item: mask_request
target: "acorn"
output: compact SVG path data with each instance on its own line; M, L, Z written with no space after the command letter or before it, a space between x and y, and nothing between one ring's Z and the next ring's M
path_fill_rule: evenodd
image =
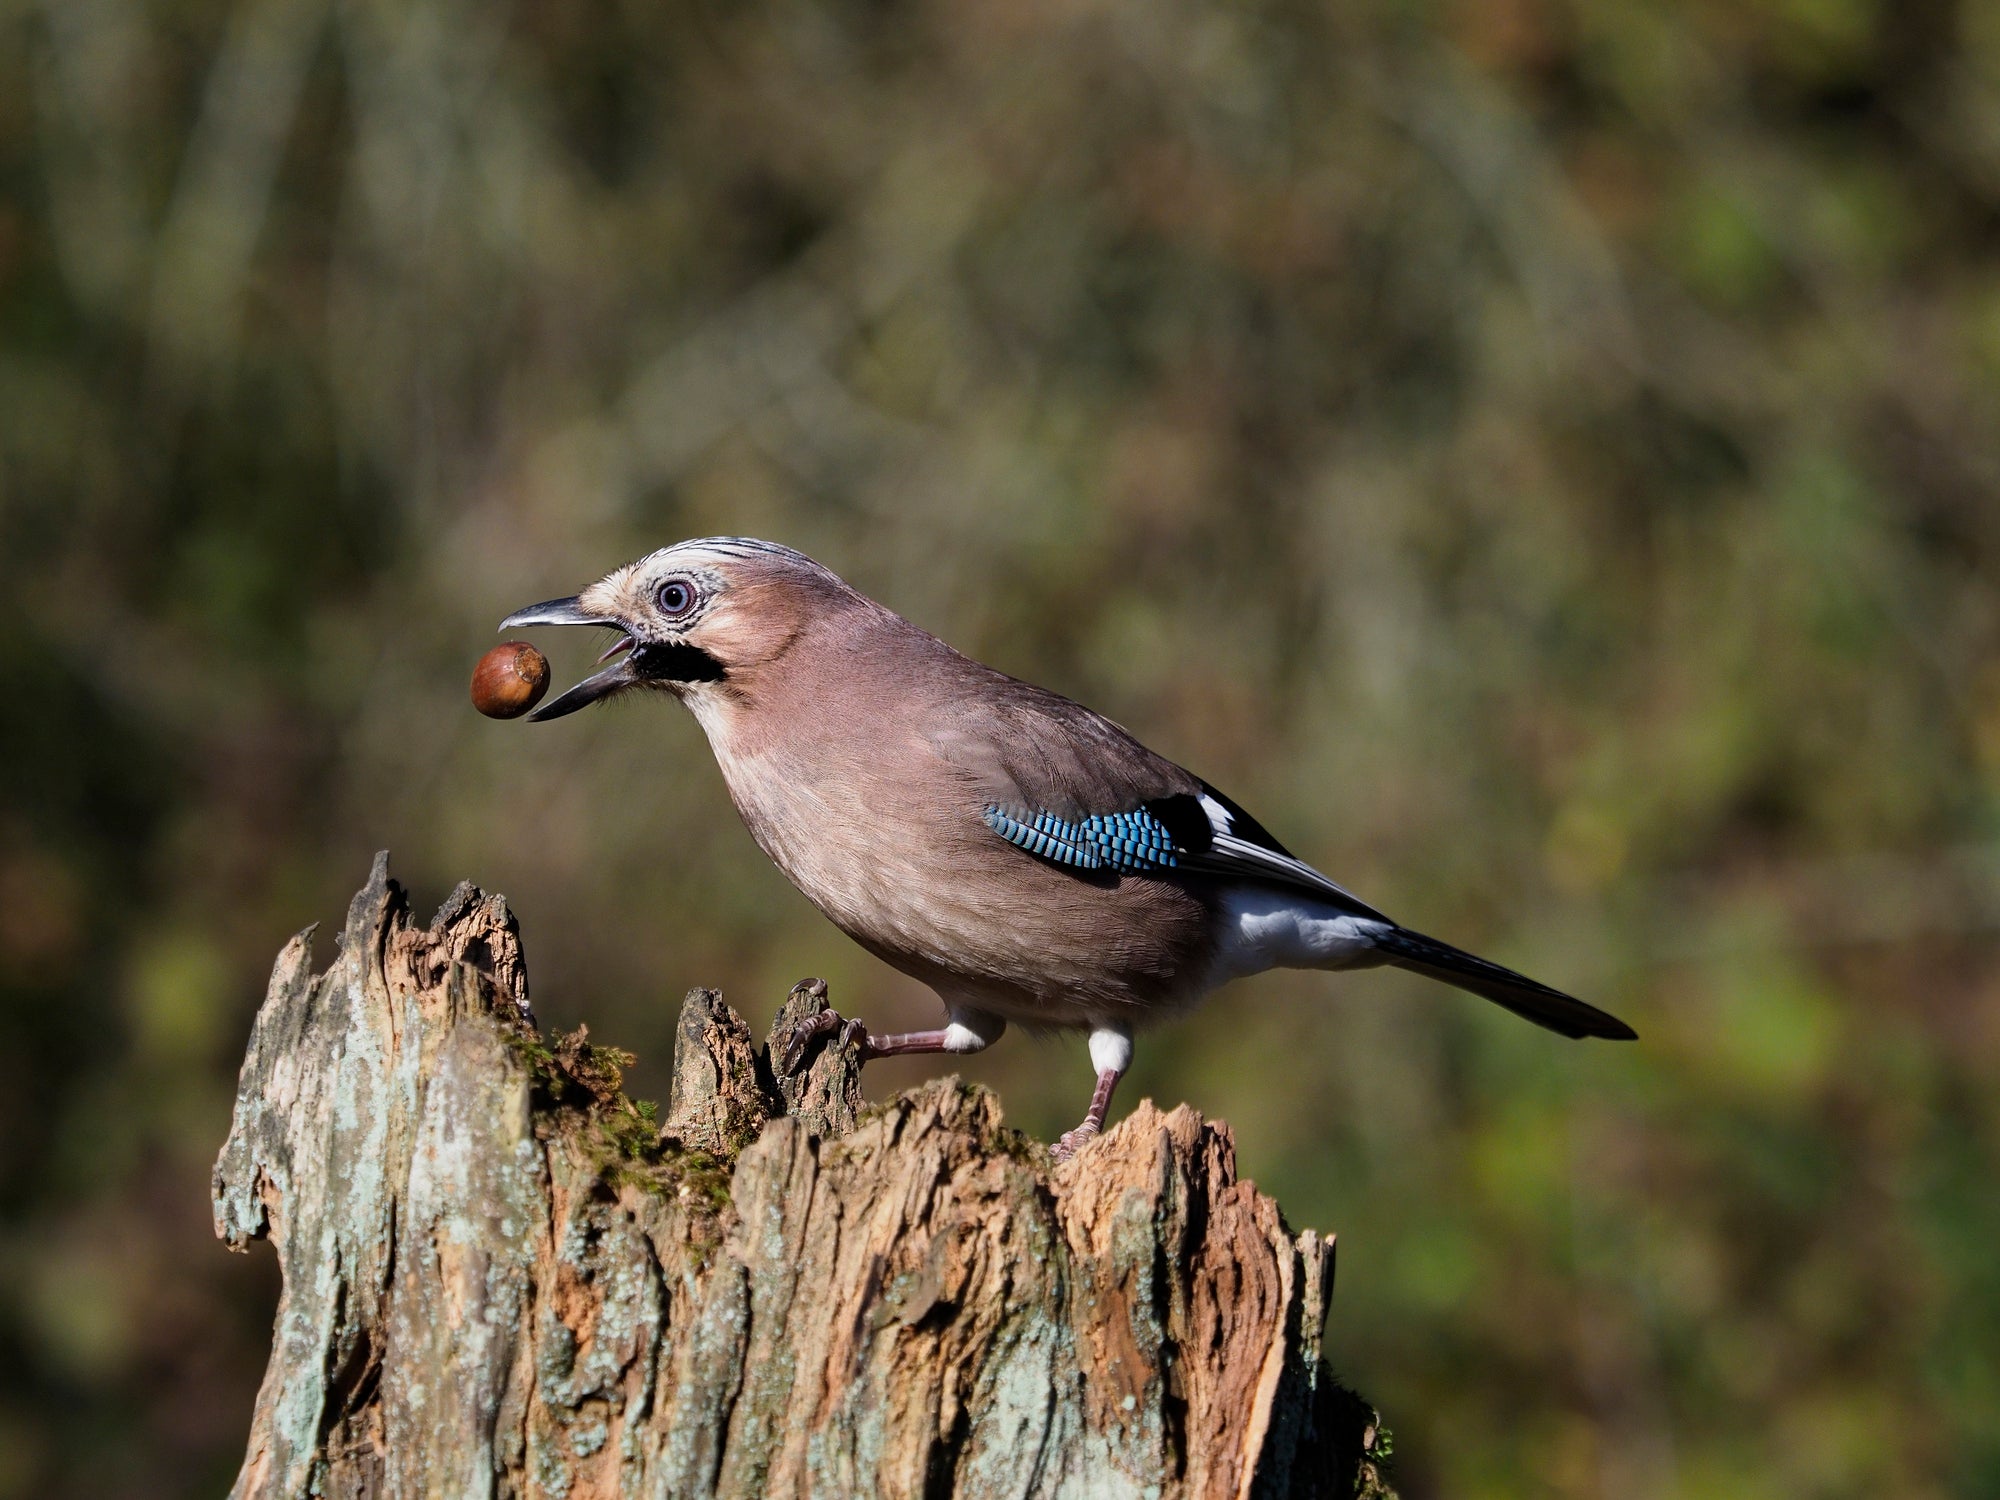
M472 675L470 692L473 704L481 714L497 719L512 719L532 710L545 694L549 679L549 665L541 652L528 642L508 641L494 647L481 658Z

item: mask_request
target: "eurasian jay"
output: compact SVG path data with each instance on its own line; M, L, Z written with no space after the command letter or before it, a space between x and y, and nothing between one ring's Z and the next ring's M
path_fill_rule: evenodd
M942 1029L881 1036L827 1011L792 1039L790 1067L815 1038L842 1029L866 1059L906 1053L977 1053L1008 1026L1086 1029L1097 1081L1085 1119L1055 1147L1065 1159L1099 1133L1140 1026L1178 1013L1221 984L1275 967L1339 970L1393 963L1481 996L1563 1036L1632 1039L1636 1033L1611 1015L1517 973L1400 926L1297 858L1232 800L1082 705L974 662L793 549L743 537L684 541L620 568L577 594L514 612L500 629L547 625L605 626L620 633L597 671L531 715L549 721L630 689L653 688L679 697L705 731L737 810L762 849L817 908L868 951L936 990L946 1013Z

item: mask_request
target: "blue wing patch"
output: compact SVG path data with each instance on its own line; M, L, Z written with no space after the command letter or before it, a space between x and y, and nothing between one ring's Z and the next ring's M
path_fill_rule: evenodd
M1174 867L1178 861L1174 838L1159 819L1143 808L1119 814L1066 820L1045 812L1020 817L992 804L982 813L987 825L1007 841L1050 861L1081 869L1110 869L1127 875Z

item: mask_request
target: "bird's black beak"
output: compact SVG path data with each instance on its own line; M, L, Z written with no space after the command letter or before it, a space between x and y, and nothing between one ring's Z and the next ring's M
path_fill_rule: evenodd
M593 616L585 612L580 606L578 597L571 596L528 606L509 615L498 626L499 631L531 626L550 625L580 625L615 626L617 622Z
M630 652L630 634L606 655L618 654L618 659L528 715L530 722L542 722L562 717L643 681L639 673L634 670ZM624 623L614 618L594 615L582 609L576 597L548 600L517 611L505 618L498 627L501 631L530 626L555 625L593 626L624 631Z

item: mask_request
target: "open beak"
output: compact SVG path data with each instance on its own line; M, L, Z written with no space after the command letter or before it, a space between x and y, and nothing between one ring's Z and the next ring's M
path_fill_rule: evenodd
M617 661L581 681L528 716L530 722L542 722L567 715L643 681L631 664L632 637L628 634L598 659L601 663L615 656ZM506 617L498 627L502 631L528 626L575 625L624 630L623 623L615 618L593 615L582 609L576 596L531 605Z
M509 615L498 626L499 631L531 626L552 625L581 625L604 626L617 623L587 613L580 606L578 597L571 596L528 606Z

